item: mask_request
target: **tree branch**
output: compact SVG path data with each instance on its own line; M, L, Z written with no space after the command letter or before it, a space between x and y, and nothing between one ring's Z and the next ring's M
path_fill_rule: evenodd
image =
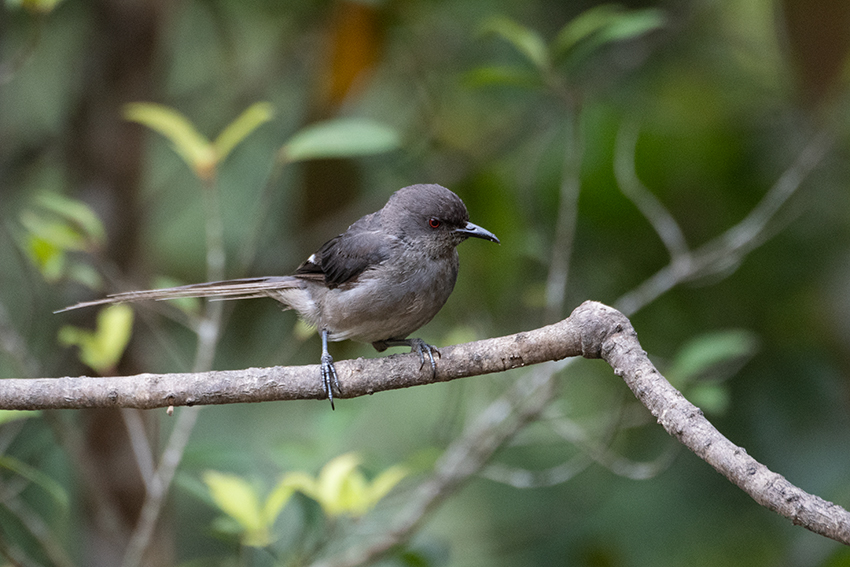
M641 347L631 323L623 314L603 304L588 301L579 306L568 318L556 324L518 334L442 348L436 376L426 369L422 370L415 354L341 361L336 364L344 391L340 397L351 398L378 392L496 372L573 356L604 359L671 435L765 507L814 532L850 546L850 512L798 488L748 455L744 449L730 442L656 370ZM99 407L134 407L147 409L172 405L214 404L302 399L323 399L317 365L193 373L104 378L10 379L0 381L0 409L41 409Z
M325 399L318 365L294 367L251 368L242 370L170 374L143 374L125 377L77 377L0 380L0 409L36 410L41 409L76 409L98 407L126 407L149 409L164 407L309 399ZM385 390L397 389L507 370L533 364L581 355L579 335L572 320L568 318L556 324L531 331L503 337L441 348L435 376L428 367L422 368L415 353L368 359L341 360L335 363L342 386L341 398L353 398Z

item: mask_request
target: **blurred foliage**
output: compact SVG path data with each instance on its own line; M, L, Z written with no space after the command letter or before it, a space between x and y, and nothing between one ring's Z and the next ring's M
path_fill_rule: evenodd
M208 180L214 177L217 167L238 144L259 126L273 118L273 110L268 103L256 103L247 109L221 132L214 141L209 141L197 131L188 119L175 110L160 105L149 103L130 103L125 108L124 114L126 119L142 124L156 131L170 140L175 150L200 180Z
M58 343L63 346L78 346L80 361L100 374L105 375L115 372L119 361L130 339L133 321L133 312L131 307L123 304L116 304L98 310L96 330L92 331L68 325L61 328L58 334Z
M236 524L235 529L226 530L240 534L241 545L256 547L265 547L274 543L271 530L283 509L297 490L319 503L326 516L332 520L341 516L359 517L370 510L408 474L408 469L398 465L390 467L368 482L358 467L361 460L354 452L335 457L324 465L318 477L313 477L307 473L298 471L289 472L284 475L262 504L256 489L245 479L237 475L208 471L202 476L213 501Z
M732 440L801 488L850 507L850 293L850 198L846 160L849 7L845 0L751 0L624 3L484 0L383 2L228 0L161 2L61 2L4 2L0 27L0 377L81 375L87 372L183 372L192 367L199 302L138 305L135 327L125 314L105 322L96 310L51 315L52 310L107 292L205 280L207 209L197 191L180 190L203 179L219 199L227 277L285 274L355 219L382 206L392 191L415 182L441 182L464 198L472 220L499 235L501 246L461 245L461 275L449 303L420 336L436 345L522 331L548 322L552 260L569 251L563 315L586 298L613 304L670 262L664 241L619 186L613 167L624 128L638 129L628 156L637 178L675 220L693 250L747 217L823 126L832 128L837 144L760 236L757 249L711 276L674 287L631 317L643 345L666 375ZM844 565L848 558L839 545L800 529L760 507L694 456L682 451L670 464L671 441L602 362L579 361L561 374L561 395L546 418L530 425L496 455L499 463L519 471L544 471L592 454L592 463L564 483L522 490L479 477L454 494L385 565ZM173 565L300 564L373 535L406 499L408 481L380 499L403 475L392 463L422 461L422 471L517 377L512 373L341 401L334 413L317 401L206 408L185 452L158 547L173 550ZM4 498L0 511L0 553L12 564L69 564L56 549L65 549L75 565L91 565L95 505L84 470L87 463L119 481L100 493L126 504L122 490L139 482L120 475L144 464L109 458L105 432L93 431L85 411L0 420ZM215 368L317 363L318 341L269 300L227 302ZM565 182L576 182L577 214L569 250L560 248ZM654 476L638 482L613 464L659 463ZM334 358L376 355L365 345L333 344ZM149 431L165 435L176 420L149 411ZM322 471L295 484L283 484L279 471ZM317 181L310 167L337 175ZM127 430L120 420L107 433Z

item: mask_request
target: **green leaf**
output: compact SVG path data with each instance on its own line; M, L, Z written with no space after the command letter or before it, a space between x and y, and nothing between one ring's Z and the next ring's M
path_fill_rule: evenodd
M601 32L600 37L602 43L606 43L633 39L664 26L666 22L666 17L663 11L655 8L646 8L646 9L631 11L623 14L615 20Z
M713 383L700 383L687 390L687 398L706 413L717 415L723 415L727 410L730 404L730 395L728 387L724 384Z
M281 511L290 500L295 491L295 488L282 480L275 488L268 497L263 505L262 516L265 524L269 527L273 525Z
M359 469L360 459L355 453L347 453L331 460L322 468L317 479L303 472L288 473L280 483L300 491L320 504L326 515L336 517L346 514L357 517L369 511L403 478L408 474L408 470L400 466L391 467L379 474L370 484Z
M208 471L203 474L203 479L209 490L211 496L217 506L226 514L237 522L243 530L242 537L243 546L264 547L271 543L271 537L260 506L258 494L252 485L242 478L236 475L222 473L215 471Z
M66 263L66 255L63 249L49 241L42 238L36 235L28 234L24 244L24 250L27 256L36 266L46 281L51 282L55 282L59 280L64 272Z
M193 124L182 114L166 106L152 103L131 103L124 106L124 113L125 119L144 125L167 138L173 145L175 150L200 179L208 179L213 175L217 162L217 155L215 149L210 141L196 130Z
M19 4L28 11L37 15L49 14L62 0L20 0Z
M354 453L347 453L331 460L321 470L318 481L319 493L319 501L330 516L337 516L343 514L349 509L351 495L346 493L352 489L351 483L357 481L351 477L357 473L357 468L360 463L360 458Z
M67 267L67 276L70 280L81 284L93 290L98 290L102 289L103 285L102 279L99 272L89 265L76 262L71 262Z
M587 57L601 47L609 43L631 39L663 26L666 20L663 11L653 8L631 11L627 11L620 5L606 4L594 7L584 12L572 20L560 31L552 45L553 60L560 61L573 54L582 46L582 56Z
M77 345L80 349L80 360L102 375L114 368L122 355L129 341L132 329L133 315L132 309L128 305L118 304L104 308L98 313L96 330L94 332L71 326L65 326L60 329L58 339L60 343L66 346Z
M369 487L366 502L368 504L367 508L364 512L372 508L402 480L409 474L408 468L400 465L395 465L383 471L374 479Z
M13 457L6 455L0 456L0 467L7 469L24 478L41 488L53 498L62 508L67 509L69 504L69 496L63 487L56 481L47 475L35 468Z
M719 380L727 378L737 372L758 350L758 340L755 334L745 330L725 330L701 335L688 342L680 349L666 374L671 383L681 388L690 383L700 380Z
M507 66L483 66L474 69L465 75L464 82L468 87L497 86L537 87L542 85L541 79L539 74L530 70Z
M213 144L219 162L220 164L236 146L261 125L271 120L275 114L272 104L265 102L259 102L251 106L232 122L218 135Z
M0 410L0 425L14 421L36 417L41 415L40 411L9 410L8 410Z
M586 10L568 22L560 31L553 42L552 47L553 56L559 58L579 43L608 25L623 12L623 7L615 4L602 4Z
M89 242L79 230L63 221L48 217L29 210L24 210L19 217L21 223L28 233L51 245L60 250L65 251L69 250L82 251L87 249Z
M66 197L60 194L50 192L39 195L36 200L37 204L41 207L69 221L76 226L80 228L82 233L99 245L103 244L106 239L106 233L103 224L91 208L84 202Z
M536 67L543 70L549 68L550 64L547 48L543 39L536 31L532 30L505 16L494 16L485 21L482 27L482 33L496 35L507 41L524 56Z
M293 135L281 149L280 158L288 163L313 159L351 157L375 154L397 149L401 144L400 137L395 129L383 124L368 119L356 118L338 118L309 125Z

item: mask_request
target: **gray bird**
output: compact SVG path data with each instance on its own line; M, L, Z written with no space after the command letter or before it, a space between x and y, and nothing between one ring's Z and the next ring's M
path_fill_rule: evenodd
M161 300L185 297L206 297L222 299L272 298L295 311L305 321L319 330L322 341L321 376L324 390L333 407L333 389L341 391L333 360L328 351L328 341L354 340L372 344L379 353L392 346L408 346L419 355L421 369L427 353L433 373L437 370L434 358L435 347L409 335L431 320L443 306L454 288L459 268L456 246L471 236L500 243L494 234L470 222L468 212L462 200L453 192L437 184L419 184L403 188L394 193L382 209L358 219L344 232L328 241L290 276L257 277L189 285L163 289L118 293L99 300L79 303L61 311L96 305L145 300Z

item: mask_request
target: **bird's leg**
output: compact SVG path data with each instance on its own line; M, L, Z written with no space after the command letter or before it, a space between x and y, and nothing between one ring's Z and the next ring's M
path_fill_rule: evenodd
M406 339L389 339L373 343L374 348L380 352L389 347L398 346L409 346L412 354L414 352L418 353L420 360L420 370L424 367L425 361L425 353L427 353L432 371L432 376L436 376L436 365L434 357L435 352L439 358L441 356L437 348L432 345L425 343L422 339L416 338L410 338Z
M328 329L321 329L322 346L321 367L322 381L324 389L331 404L332 410L334 409L333 392L334 386L337 391L341 393L341 389L335 367L333 363L333 359L329 353L328 348Z

